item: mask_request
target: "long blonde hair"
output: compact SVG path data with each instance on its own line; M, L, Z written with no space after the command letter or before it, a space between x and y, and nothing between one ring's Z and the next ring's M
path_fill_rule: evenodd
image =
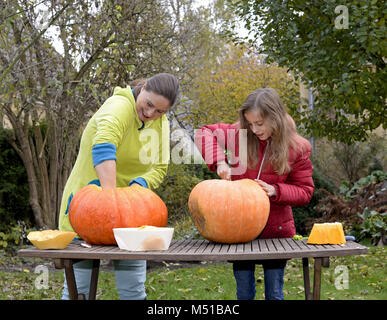
M262 168L267 168L269 162L277 174L281 175L292 170L288 162L289 158L289 149L293 149L296 153L299 147L298 143L302 138L297 134L295 125L293 120L287 112L277 92L271 88L261 88L250 93L239 110L240 129L247 129L247 151L249 156L248 169L255 169L259 162L259 139L251 130L245 117L245 112L253 110L257 110L265 121L270 120L272 131L270 142L267 147L269 148L265 163Z

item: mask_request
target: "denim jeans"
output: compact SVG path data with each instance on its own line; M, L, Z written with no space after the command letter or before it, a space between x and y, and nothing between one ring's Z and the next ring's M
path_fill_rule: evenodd
M284 272L287 260L269 260L264 262L256 261L238 261L233 263L233 272L236 280L237 294L237 300L254 300L256 294L255 271L255 265L258 263L262 263L264 271L265 299L268 300L284 300L283 289L283 284Z
M144 300L146 297L145 289L146 273L146 260L113 260L115 278L120 300ZM89 293L92 268L92 260L83 260L73 265L78 294L84 294L86 299L88 299ZM65 277L62 300L69 300L69 294L66 279Z

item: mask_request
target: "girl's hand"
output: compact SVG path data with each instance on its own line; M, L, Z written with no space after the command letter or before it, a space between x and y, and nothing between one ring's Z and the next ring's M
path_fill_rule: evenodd
M256 180L256 179L253 181L257 181L261 187L265 190L268 196L271 197L276 195L276 190L273 185L268 184L265 182L261 180Z
M226 180L231 180L231 169L226 162L225 163L224 161L217 164L217 173L220 178Z

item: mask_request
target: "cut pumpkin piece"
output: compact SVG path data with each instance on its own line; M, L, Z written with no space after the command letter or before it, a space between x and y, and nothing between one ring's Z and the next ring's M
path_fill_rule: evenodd
M309 244L345 244L346 242L342 224L338 222L333 223L315 223L312 228L310 235L307 242Z
M33 231L28 234L27 238L36 248L41 249L65 249L68 245L77 235L75 232L62 231L58 230L44 230L42 231Z

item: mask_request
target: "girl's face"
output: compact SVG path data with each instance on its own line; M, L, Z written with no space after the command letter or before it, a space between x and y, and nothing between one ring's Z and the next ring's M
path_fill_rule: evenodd
M263 119L259 111L255 109L244 112L244 116L248 124L250 129L258 138L258 139L263 141L268 139L271 137L272 133L272 128L271 123L269 119Z
M147 121L154 120L160 117L168 111L170 107L170 103L168 99L161 95L146 90L144 85L137 97L136 102L136 108L138 115L141 120L145 122Z

